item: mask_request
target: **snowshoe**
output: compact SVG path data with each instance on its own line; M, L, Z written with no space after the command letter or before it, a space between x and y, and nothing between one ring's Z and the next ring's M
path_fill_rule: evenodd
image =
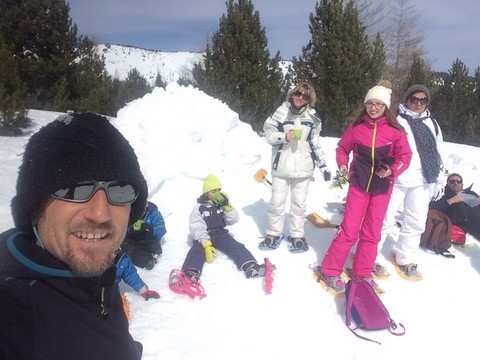
M282 233L281 235L278 236L268 235L259 243L258 247L262 250L272 250L277 249L280 245L284 237Z
M345 280L341 277L332 277L324 275L321 270L321 266L313 266L313 274L315 279L321 286L325 291L331 295L336 297L345 295Z
M288 249L290 252L297 253L305 252L309 250L309 247L307 241L305 237L293 237L293 238L289 236L288 239Z
M399 275L403 278L407 280L414 281L419 281L423 280L423 277L421 273L417 270L417 264L400 265L396 262L395 253L392 252L391 256L387 258L394 266L397 273Z
M201 284L196 280L185 275L185 273L181 271L176 269L172 269L169 278L169 286L172 291L178 294L184 294L188 296L192 299L199 296L199 299L206 297L205 291Z
M366 282L372 287L376 294L380 296L384 294L385 292L375 281L372 276L368 278L366 278L360 279Z
M264 284L264 288L267 295L271 294L273 286L274 272L275 267L274 265L270 263L269 258L264 258L265 263L265 267Z

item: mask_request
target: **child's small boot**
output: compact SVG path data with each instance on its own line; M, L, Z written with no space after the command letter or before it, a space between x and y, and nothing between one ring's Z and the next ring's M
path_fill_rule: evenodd
M242 271L243 269L244 273L247 278L254 278L261 277L265 276L266 267L265 264L258 264L255 260L254 262L253 260L246 263L242 266ZM271 264L273 270L274 268L275 270L275 265Z

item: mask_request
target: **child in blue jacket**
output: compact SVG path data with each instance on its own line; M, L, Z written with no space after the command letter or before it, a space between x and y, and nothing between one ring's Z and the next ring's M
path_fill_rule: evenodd
M145 283L138 274L136 268L127 253L123 250L119 250L116 259L115 264L117 269L116 272L116 278L115 282L117 287L122 280L128 285L133 288L136 292L146 300L153 298L157 299L161 297L157 292L153 290L149 290L148 286Z
M122 247L128 254L136 266L149 270L153 268L162 252L161 244L161 240L166 233L165 222L157 206L149 200L146 205L145 210L140 219L139 219L127 229L126 237L122 245Z

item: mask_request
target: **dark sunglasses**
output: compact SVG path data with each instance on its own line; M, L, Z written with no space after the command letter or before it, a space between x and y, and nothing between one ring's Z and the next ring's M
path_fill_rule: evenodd
M429 104L428 103L429 100L427 96L427 98L418 98L414 96L411 96L409 99L410 103L414 104L418 104L419 103L423 105Z
M311 98L309 97L311 96L302 93L302 92L298 90L293 93L294 96L301 97L304 101L309 102Z
M464 182L460 179L450 179L452 180L448 180L448 183L451 185L457 184L461 184Z
M125 205L134 202L139 192L130 184L117 181L111 181L107 182L101 181L84 181L67 188L57 190L51 195L55 198L71 202L81 203L89 201L98 189L103 189L106 193L108 202L113 205Z

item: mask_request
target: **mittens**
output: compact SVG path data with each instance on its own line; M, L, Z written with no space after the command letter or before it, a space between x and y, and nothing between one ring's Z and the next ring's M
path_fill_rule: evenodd
M157 292L153 290L149 290L148 287L144 286L141 291L140 295L147 301L152 298L153 299L159 299L160 297L161 296ZM142 292L143 289L147 289L143 291Z
M202 242L202 245L205 251L205 256L207 264L208 263L212 263L217 252L217 251L213 246L210 240L206 240Z

